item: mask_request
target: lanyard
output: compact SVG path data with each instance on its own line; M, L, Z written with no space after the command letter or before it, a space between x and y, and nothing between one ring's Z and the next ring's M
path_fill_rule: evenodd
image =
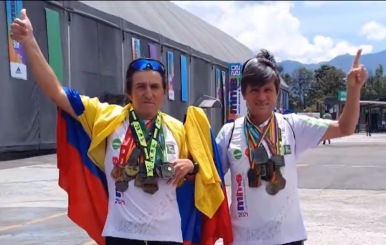
M245 117L244 128L244 132L248 147L248 155L250 166L253 170L254 167L253 160L253 150L261 146L263 139L267 144L268 149L264 149L267 151L268 150L273 154L278 153L278 147L277 143L279 138L279 130L277 121L276 116L272 115L269 120L267 126L266 125L262 131L257 127L253 125L249 117L247 116Z
M157 154L159 154L161 159L163 163L167 162L167 157L165 143L166 142L165 139L163 130L162 126L161 126L159 134L159 142L157 150Z
M130 127L128 127L125 134L124 138L121 144L119 155L118 164L124 166L127 160L127 157L134 147L134 142L131 137L131 134ZM150 124L150 120L146 125L146 128L149 128Z
M127 156L131 153L132 149L135 147L135 143L132 137L130 127L128 127L125 134L124 138L121 144L118 161L117 163L123 166L125 165L127 160ZM165 140L163 131L162 126L159 134L160 136L160 141L158 146L158 151L162 157L164 162L166 157L165 148ZM152 121L146 122L145 129L149 130L153 124L152 125ZM146 137L148 141L148 139L150 137Z
M158 145L158 138L160 134L161 128L161 117L159 113L158 113L156 118L153 121L149 131L147 132L146 128L142 121L139 120L136 114L132 108L129 113L130 127L136 146L142 151L147 174L147 177L153 177L154 173L154 168L156 160ZM149 136L147 141L145 135Z

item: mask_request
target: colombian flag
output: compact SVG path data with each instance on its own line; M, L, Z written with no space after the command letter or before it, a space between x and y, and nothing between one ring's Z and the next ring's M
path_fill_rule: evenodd
M59 171L59 186L68 193L68 217L81 228L99 245L105 245L104 239L101 235L107 215L108 198L106 177L104 172L95 163L90 157L89 150L91 142L90 133L85 131L88 125L83 125L65 112L58 108L57 121L57 164ZM213 160L217 176L221 177L220 187L223 197L219 202L218 209L209 211L215 215L208 217L202 212L203 208L197 204L197 192L200 188L201 181L196 180L195 185L185 181L177 190L177 197L181 218L181 223L184 245L213 245L218 238L223 238L225 245L229 245L232 241L232 234L224 181L218 152L213 134L209 127L209 134L201 137L210 147L210 156ZM79 116L85 111L85 107L90 107L90 112L95 105L87 105L93 101L84 103L76 91L63 88L75 113ZM94 126L92 135L100 135L104 134L105 127ZM108 109L107 114L111 115L112 108ZM102 132L94 132L98 129Z
M204 245L211 245L215 243L219 238L223 238L223 244L227 245L231 244L233 240L230 219L229 209L225 186L225 182L222 169L220 160L220 156L217 148L214 134L211 129L211 142L212 146L213 158L218 174L221 178L221 188L225 198L224 199L214 216L210 219L204 215L202 225L201 244Z
M86 231L89 236L99 245L105 245L104 238L101 236L107 215L108 198L106 176L91 160L87 154L88 147L91 141L81 124L65 112L58 109L57 124L57 166L59 170L59 186L68 193L68 216L73 222Z

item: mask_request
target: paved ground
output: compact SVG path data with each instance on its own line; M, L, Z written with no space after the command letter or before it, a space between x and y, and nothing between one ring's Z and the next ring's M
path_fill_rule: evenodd
M309 239L306 245L386 245L386 165L385 161L386 151L386 135L374 135L370 138L363 135L356 135L348 138L334 140L331 145L320 146L316 149L308 152L299 159L298 167L299 179L299 190L302 201L302 209ZM57 180L58 172L55 165L55 155L36 157L15 161L0 162L0 245L7 245L87 245L93 244L85 233L75 226L66 216L67 197L63 191L57 187Z

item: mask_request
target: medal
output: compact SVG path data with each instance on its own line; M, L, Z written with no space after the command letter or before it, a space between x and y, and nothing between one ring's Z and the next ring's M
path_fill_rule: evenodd
M159 187L157 181L154 177L148 177L143 183L142 187L143 191L149 194L153 194L159 190Z
M269 160L265 165L264 168L265 166L265 170L266 172L265 177L268 181L271 180L275 171L275 166L273 162Z
M138 174L139 170L139 166L127 165L125 165L124 170L124 171L127 175L127 176L131 177L135 177Z
M114 166L112 171L111 174L112 178L116 181L120 181L123 180L123 175L122 177L123 169L121 166L117 165L115 166Z
M162 161L161 160L157 160L155 165L156 167L154 169L154 177L158 177L162 178L161 168L160 166L162 165Z
M251 188L258 188L261 184L260 180L260 176L256 174L258 173L257 172L255 168L250 168L248 171L247 175L248 179L248 186Z
M284 189L286 185L286 181L284 177L283 177L281 173L277 173L276 176L276 180L275 182L277 183L279 190L280 190Z
M285 166L285 162L284 157L283 155L274 155L270 158L272 159L270 160L274 162L275 166L281 167Z
M130 181L134 178L129 176L128 176L124 170L122 172L122 180L125 181L129 182Z
M277 169L276 174L276 178L274 182L271 182L267 183L266 188L266 192L271 195L276 195L280 190L284 189L286 185L286 181L282 175L279 169Z
M128 182L126 181L116 181L115 184L116 190L119 192L125 192L128 188Z
M266 192L271 195L276 195L279 191L279 189L278 185L274 182L268 182L266 186Z
M267 169L265 164L263 165L257 165L255 163L255 169L256 167L257 166L259 166L258 167L260 170L260 174L259 174L263 180L267 180Z
M161 176L160 177L164 179L170 179L174 177L175 171L173 165L170 163L166 163L164 164L159 166L160 172L161 172Z
M134 185L135 186L139 188L142 188L143 186L143 182L144 182L146 178L141 176L139 173L137 176L136 174Z
M132 166L137 164L139 157L141 152L140 149L139 149L135 147L132 151L129 158L128 159L126 165L128 165Z
M253 162L258 165L265 164L269 159L268 155L265 149L261 147L254 149L253 158Z

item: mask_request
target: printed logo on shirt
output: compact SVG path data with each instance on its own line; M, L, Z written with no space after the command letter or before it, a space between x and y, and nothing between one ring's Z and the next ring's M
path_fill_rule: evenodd
M175 148L174 144L170 143L166 144L167 155L168 154L176 154L175 149Z
M112 159L113 166L116 166L119 162L119 158L115 156L113 156Z
M237 211L238 217L248 217L247 207L245 195L244 190L244 182L243 178L241 174L237 174L236 177L236 182L237 186L236 195Z
M244 152L245 157L249 158L249 148L247 147Z
M121 144L121 140L118 138L117 138L113 140L112 143L112 147L114 150L118 150Z
M119 192L116 190L115 191L116 193L115 204L124 206L125 204L125 200L124 202L122 195L123 197L123 193Z
M285 145L283 146L284 148L284 155L288 155L291 154L291 149L290 145Z
M236 160L240 160L242 156L242 154L241 150L237 149L233 149L231 150L233 158Z

